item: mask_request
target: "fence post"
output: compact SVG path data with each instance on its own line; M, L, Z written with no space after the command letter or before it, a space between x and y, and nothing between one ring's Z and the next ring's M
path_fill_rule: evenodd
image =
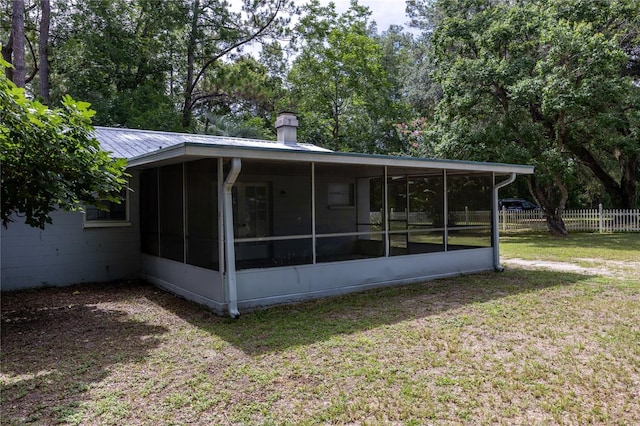
M640 209L609 209L605 210L602 204L599 204L597 209L570 210L564 211L567 229L571 231L583 231L604 233L617 232L636 232L640 231ZM540 225L544 228L544 224L539 221L540 213L523 211L508 210L503 206L498 212L498 220L503 222L498 227L502 232L522 229L526 227L530 229L539 230ZM471 219L473 219L473 211L470 211Z
M599 219L599 232L602 233L603 233L603 224L604 226L603 219L603 206L600 202L598 211Z

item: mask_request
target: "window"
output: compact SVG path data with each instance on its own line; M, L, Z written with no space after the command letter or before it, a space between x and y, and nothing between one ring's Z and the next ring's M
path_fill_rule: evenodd
M355 197L354 183L328 183L328 208L337 208L354 207Z
M408 230L407 254L426 253L444 251L444 176L442 172L434 172L430 174L410 176L408 180L408 207L407 226Z
M182 164L176 164L142 171L140 178L140 215L141 249L143 253L214 270L219 268L218 226L217 159L205 159Z
M408 229L407 222L408 218L407 211L407 176L389 176L387 183L388 195L388 199L389 243L389 251L390 255L407 255L407 239L408 235L407 230Z
M99 202L100 206L94 205L89 205L85 207L84 227L99 227L122 226L130 226L129 213L129 188L123 187L119 194L121 201L120 203L105 200Z

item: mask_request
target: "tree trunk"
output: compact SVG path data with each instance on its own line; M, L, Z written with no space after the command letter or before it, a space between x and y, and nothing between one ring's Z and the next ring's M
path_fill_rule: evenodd
M610 197L614 208L632 209L636 207L636 195L638 183L638 170L640 158L637 154L630 153L628 157L618 150L614 153L614 158L618 161L621 178L618 182L598 161L592 153L585 147L580 147L573 151L582 164L589 168L597 179L601 182L605 190Z
M632 209L636 208L638 183L638 172L640 168L640 156L637 154L633 154L625 161L620 161L622 174L621 179L621 200L620 207L626 209Z
M548 214L550 215L545 214L546 221L548 230L555 236L566 237L568 234L566 227L561 215L557 214Z
M39 80L40 95L44 104L50 104L49 66L48 50L49 40L50 18L50 0L41 0L41 4L42 14L40 24L39 47L39 74L40 82Z
M549 232L556 236L565 237L569 234L562 217L568 198L568 192L560 176L556 176L550 181L542 182L533 175L527 181L530 192L542 210L543 217L545 218Z
M13 41L13 31L10 31L8 40L2 47L1 52L2 50L2 59L8 63L12 63ZM8 66L5 70L5 74L7 78L11 81L13 81L13 69Z
M19 87L25 87L26 74L25 57L25 45L24 12L24 0L13 0L12 7L12 22L13 50L12 55L13 57L11 62L14 68L13 71L13 82Z
M190 127L192 114L193 102L194 78L194 63L195 49L197 41L198 22L200 9L199 4L199 0L194 0L192 8L192 19L191 26L187 48L187 75L185 83L184 103L182 110L182 126L186 129Z

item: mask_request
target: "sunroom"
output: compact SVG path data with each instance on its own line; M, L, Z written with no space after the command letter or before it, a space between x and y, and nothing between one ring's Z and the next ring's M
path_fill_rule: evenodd
M496 218L497 189L513 181L516 174L533 173L530 166L434 160L331 152L314 146L287 142L285 134L280 142L254 141L199 137L190 137L129 160L129 168L139 174L139 199L141 243L141 272L146 279L185 297L236 317L243 309L349 292L379 286L420 281L439 277L499 268ZM157 138L153 131L136 137Z

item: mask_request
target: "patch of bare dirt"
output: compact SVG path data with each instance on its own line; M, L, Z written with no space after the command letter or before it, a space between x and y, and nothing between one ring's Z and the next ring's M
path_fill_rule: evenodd
M636 271L640 274L640 261L623 261L595 258L576 258L576 260L582 262L603 263L612 267L620 268L629 270Z
M605 266L591 267L585 267L574 263L540 260L527 260L519 258L503 259L503 264L507 266L515 266L526 269L542 269L576 273L587 275L617 276L619 271L613 271ZM602 262L606 261L602 259L598 260Z

